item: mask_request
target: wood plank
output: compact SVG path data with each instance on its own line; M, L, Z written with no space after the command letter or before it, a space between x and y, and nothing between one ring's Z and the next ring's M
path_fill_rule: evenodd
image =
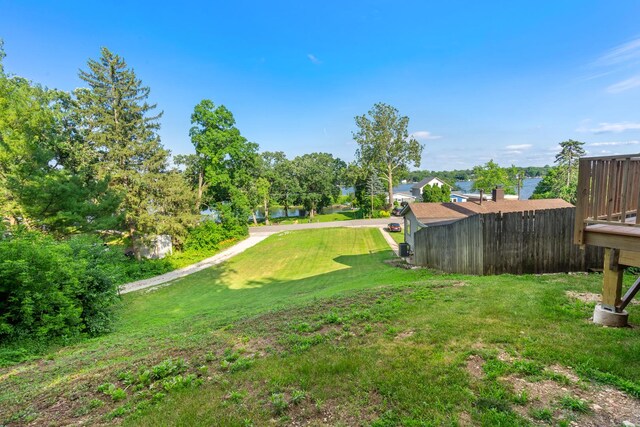
M635 282L628 290L621 300L621 304L619 305L618 306L618 311L623 311L626 307L640 290L640 278L638 278Z
M619 263L622 265L627 266L640 267L640 252L636 252L625 250L621 250L619 257Z
M591 177L591 161L580 159L579 164L579 171L577 189L576 216L575 218L576 224L574 231L574 239L578 244L582 244L582 236L584 225L583 224L584 219L589 217L589 185Z
M605 307L614 310L621 300L622 288L622 278L624 269L620 267L618 263L619 255L619 250L610 248L606 248L604 258L604 272L603 279L602 302L603 307Z
M620 155L613 155L609 156L599 156L583 157L582 159L593 161L598 160L606 160L617 159L621 157ZM628 156L635 160L636 159L640 160L640 153L636 154L632 154Z
M597 232L593 232L586 230L584 237L585 244L590 245L633 251L640 251L640 238L633 236L610 234Z
M625 222L626 219L629 188L629 171L631 162L630 158L626 158L623 164L623 172L621 190L621 203L620 207L621 217L621 222Z

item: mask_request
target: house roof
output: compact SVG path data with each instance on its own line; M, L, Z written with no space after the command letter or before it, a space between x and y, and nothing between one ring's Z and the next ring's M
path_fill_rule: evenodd
M426 177L417 183L411 187L417 189L421 189L425 186L431 181L435 179L447 185L444 181L434 176L429 176L431 177Z
M432 222L435 220L462 219L473 215L482 213L515 212L573 207L573 205L561 199L540 199L538 200L501 200L497 202L489 201L485 201L481 204L477 202L453 203L415 203L407 205L402 214L406 214L409 210L413 212L417 219L423 222Z

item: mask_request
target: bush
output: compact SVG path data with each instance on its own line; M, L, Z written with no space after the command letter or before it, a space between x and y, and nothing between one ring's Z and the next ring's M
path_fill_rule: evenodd
M0 240L0 342L21 338L27 338L45 341L54 338L69 338L85 333L96 335L109 330L113 316L111 308L118 298L114 269L108 267L115 255L96 238L76 237L66 241L57 241L52 238L35 233L21 233Z
M246 226L241 225L234 222L222 223L218 223L214 221L208 220L203 222L196 227L190 230L185 242L185 250L197 250L218 249L219 243L229 240L245 236L248 230Z

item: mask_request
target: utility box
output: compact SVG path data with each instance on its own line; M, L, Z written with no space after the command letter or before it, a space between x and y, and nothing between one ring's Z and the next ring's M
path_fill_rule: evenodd
M410 248L408 243L400 243L399 245L399 249L400 257L409 257L410 255Z
M145 236L142 247L140 249L140 255L145 258L150 259L159 259L163 258L167 255L172 254L172 243L170 235L158 235L156 236Z

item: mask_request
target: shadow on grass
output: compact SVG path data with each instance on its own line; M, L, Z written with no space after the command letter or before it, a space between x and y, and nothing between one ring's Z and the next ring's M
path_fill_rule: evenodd
M232 276L238 272L228 262L178 280L169 285L125 295L120 312L119 329L123 331L134 329L139 333L141 327L165 327L175 323L178 328L184 327L183 322L187 322L191 325L206 323L208 328L221 327L244 316L306 303L316 298L325 298L354 290L394 284L401 278L406 282L410 277L406 272L386 265L382 261L390 256L391 251L387 250L359 255L342 255L331 259L337 264L342 266L332 271L291 280L285 278L271 277L243 281L238 287L233 283Z

